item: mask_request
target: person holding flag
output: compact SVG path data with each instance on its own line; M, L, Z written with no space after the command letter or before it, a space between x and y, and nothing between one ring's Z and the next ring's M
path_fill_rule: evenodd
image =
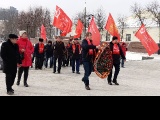
M91 90L89 84L89 77L91 74L93 70L93 67L94 57L96 53L96 49L99 49L100 47L100 45L98 46L93 45L92 37L92 33L90 32L89 31L86 35L86 40L85 38L82 42L82 57L84 68L85 71L84 76L82 79L83 83L84 82L86 90Z

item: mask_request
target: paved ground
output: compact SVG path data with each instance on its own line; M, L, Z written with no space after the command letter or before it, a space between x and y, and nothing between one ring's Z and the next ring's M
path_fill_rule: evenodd
M57 74L53 74L51 69L48 69L41 71L30 70L29 83L30 87L28 88L24 88L22 82L20 86L21 87L14 86L15 92L15 96L160 96L160 77L159 79L160 71L160 61L158 60L150 60L146 61L128 61L126 64L126 68L121 70L118 81L119 81L120 85L121 86L109 86L105 80L100 79L93 73L90 79L91 83L91 86L92 90L87 92L84 88L84 84L80 81L83 75L83 69L81 66L81 75L78 75L71 73L71 68L64 68L62 69L62 73L61 75ZM2 96L6 96L4 74L0 72L0 95Z

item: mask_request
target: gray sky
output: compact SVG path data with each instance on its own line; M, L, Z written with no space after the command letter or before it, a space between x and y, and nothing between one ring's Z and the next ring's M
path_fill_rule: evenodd
M85 4L84 6L85 0L0 0L0 7L7 8L10 6L16 7L19 10L26 10L31 6L43 6L48 8L52 11L56 10L55 9L56 4L57 5L63 9L72 19L75 14L75 13L79 11L83 11L85 6ZM117 17L120 14L127 16L131 15L130 10L130 6L134 4L136 2L140 3L143 6L147 5L146 4L151 2L155 0L86 0L87 2L87 10L91 12L95 12L93 11L101 7L102 7L105 9L107 17L110 11L111 14L112 12L113 17Z

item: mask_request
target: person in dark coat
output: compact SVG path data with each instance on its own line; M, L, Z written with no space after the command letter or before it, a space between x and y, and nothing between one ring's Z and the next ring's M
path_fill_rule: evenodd
M60 75L61 70L63 55L64 55L65 47L64 42L62 42L62 40L60 36L58 36L57 38L56 36L56 41L53 45L53 49L54 53L53 51L54 55L54 66L53 73L56 73L57 69L55 68L57 68L56 64L58 59L58 72Z
M48 41L48 43L45 47L45 59L46 57L45 64L46 69L48 66L48 60L50 60L50 68L54 67L53 66L53 48L52 41Z
M113 64L113 65L115 68L115 72L113 82L115 85L119 85L117 81L117 78L120 71L120 62L121 58L125 60L126 60L126 59L120 45L118 41L118 37L114 36L112 40L112 42L110 42L110 48L112 52ZM110 74L108 77L108 84L111 85L112 85L112 70Z
M73 40L70 50L71 48L72 54L72 72L75 73L75 63L76 65L76 73L79 74L80 74L80 61L81 47L80 42L79 44L78 39L74 39L74 42Z
M72 66L72 50L70 49L72 45L72 41L70 39L66 47L68 56L67 55L67 60L66 65L68 68L69 65Z
M13 84L14 84L17 72L17 64L19 68L22 63L20 59L19 48L17 44L16 45L18 38L18 36L13 34L10 34L9 37L8 41L3 43L1 47L1 56L3 60L4 65L3 70L3 71L6 75L6 81L7 93L8 95L12 95L14 94L14 90L12 88Z
M41 37L39 40L39 43L36 44L35 49L35 56L36 58L35 69L39 69L42 70L44 59L44 55L45 51L43 50L45 50L45 46L43 42L44 41Z
M127 47L126 43L124 41L121 46L123 52L125 57L126 57ZM121 67L124 68L125 68L124 64L125 62L123 58L122 60Z
M85 86L86 90L90 90L89 81L89 77L91 74L93 70L93 67L94 57L96 53L95 54L96 49L99 49L100 47L101 46L97 46L93 45L92 38L92 33L88 32L86 35L86 40L85 38L82 42L82 58L85 72L84 77L83 76L82 80L85 84Z

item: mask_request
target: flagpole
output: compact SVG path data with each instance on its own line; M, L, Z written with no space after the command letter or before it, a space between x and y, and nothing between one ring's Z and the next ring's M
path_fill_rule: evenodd
M87 4L86 0L85 1L85 16L84 14L85 22L85 33L86 35L87 27L87 23L86 19L87 15Z

